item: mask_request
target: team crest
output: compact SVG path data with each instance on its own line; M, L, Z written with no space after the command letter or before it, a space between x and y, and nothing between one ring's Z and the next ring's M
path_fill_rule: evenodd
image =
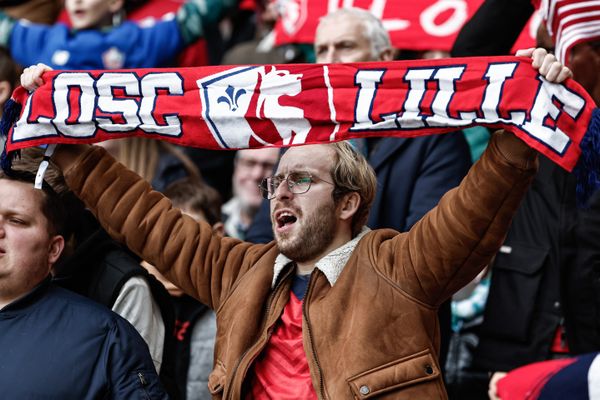
M305 22L308 14L307 7L307 0L280 0L280 5L282 14L281 18L283 28L287 35L292 36L301 29Z
M125 62L125 54L115 47L112 47L106 51L102 54L102 58L103 64L106 69L123 69Z
M258 66L233 68L197 81L202 104L202 114L214 138L222 148L247 148L252 140L262 145L281 144L287 145L304 143L311 128L310 123L304 117L304 110L298 107L281 105L279 101L281 96L297 96L301 91L301 74L292 74L286 70L279 70L274 67ZM271 129L258 129L250 121L267 121L270 125Z

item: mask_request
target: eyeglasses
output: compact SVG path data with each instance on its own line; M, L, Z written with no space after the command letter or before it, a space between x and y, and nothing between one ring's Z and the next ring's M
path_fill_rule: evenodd
M274 198L277 188L285 181L290 192L297 194L302 194L307 192L310 188L312 183L318 180L335 186L334 184L318 177L314 176L307 172L292 172L285 177L281 176L274 176L268 177L262 180L259 187L264 198L270 200Z

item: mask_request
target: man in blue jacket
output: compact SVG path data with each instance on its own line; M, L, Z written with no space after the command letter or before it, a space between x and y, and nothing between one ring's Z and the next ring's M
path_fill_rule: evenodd
M41 190L33 189L34 175L16 171L12 176L0 175L0 291L0 386L3 398L14 400L39 398L50 399L160 399L167 398L160 384L145 342L128 322L104 307L71 292L57 287L50 283L50 269L60 256L64 247L65 211L60 199L46 183Z

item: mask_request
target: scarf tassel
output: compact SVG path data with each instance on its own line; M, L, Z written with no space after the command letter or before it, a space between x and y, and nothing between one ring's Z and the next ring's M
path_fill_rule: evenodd
M576 195L578 206L585 208L589 199L600 187L600 109L595 107L586 133L581 142L580 146L582 153L578 162L573 172L576 176L577 180Z
M8 136L11 128L20 115L22 107L21 104L11 98L5 104L2 118L0 121L0 134L4 142L4 147L0 157L0 166L6 173L10 173L13 159L20 157L20 152L19 150L7 153Z

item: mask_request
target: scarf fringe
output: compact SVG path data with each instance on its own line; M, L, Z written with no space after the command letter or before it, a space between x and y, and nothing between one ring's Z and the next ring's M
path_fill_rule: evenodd
M0 122L0 134L4 141L4 147L0 157L0 166L8 175L11 171L12 163L15 158L20 157L20 152L19 150L7 153L8 136L11 128L20 115L22 107L21 104L11 98L6 103L4 107L3 116Z
M587 208L589 199L600 187L600 109L595 107L586 133L581 142L580 146L582 153L578 162L573 172L577 179L576 193L577 203L580 208Z

